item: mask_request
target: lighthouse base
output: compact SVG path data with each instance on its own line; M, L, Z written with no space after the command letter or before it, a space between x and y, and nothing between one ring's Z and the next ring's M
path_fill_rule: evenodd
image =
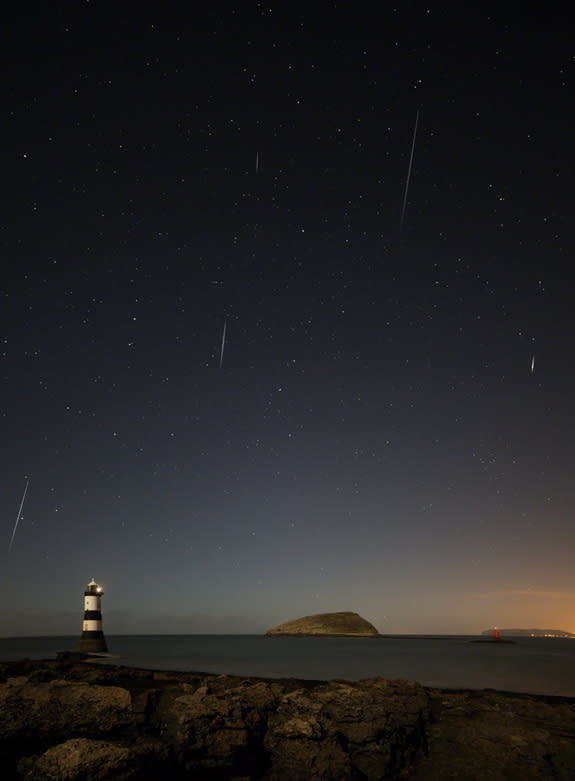
M84 653L107 653L108 650L106 640L103 631L99 630L95 630L91 631L84 631L81 636L77 651Z

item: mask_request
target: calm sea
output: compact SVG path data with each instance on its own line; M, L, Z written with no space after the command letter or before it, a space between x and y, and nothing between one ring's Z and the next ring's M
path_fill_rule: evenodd
M377 676L415 680L427 686L463 688L492 688L500 690L575 697L575 639L517 638L515 644L473 644L470 637L439 637L388 639L312 638L267 637L250 635L196 635L176 636L156 635L152 636L107 636L109 650L114 656L110 663L146 668L233 674L242 676L289 677L323 680L338 678L355 680ZM74 649L79 638L75 637L0 638L0 662L26 658L36 659L53 657L57 651Z

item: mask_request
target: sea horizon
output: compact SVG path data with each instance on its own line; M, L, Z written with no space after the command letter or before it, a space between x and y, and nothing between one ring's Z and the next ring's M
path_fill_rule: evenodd
M105 632L106 637L154 637L158 636L165 637L210 636L264 637L282 637L287 635L268 635L266 631L262 633L252 632L208 632L170 633L158 632L142 633L144 632L131 633ZM482 633L472 634L444 633L381 633L377 635L373 635L372 639L384 638L410 637L479 637ZM80 637L80 632L73 634L32 634L0 635L0 640L7 639L12 639L64 637ZM301 635L302 638L315 637L313 638L332 639L339 635ZM359 635L357 639L371 639ZM298 637L298 635L288 635L292 637ZM347 635L352 639L352 635Z
M572 638L518 637L511 643L473 643L480 635L407 635L391 637L296 637L247 634L110 635L106 636L109 655L97 661L101 664L115 664L135 668L262 678L289 678L307 680L360 680L378 677L416 681L431 688L484 689L543 695L575 697L575 683L572 672L575 661L575 644L564 641ZM0 637L0 662L14 662L24 659L55 659L58 652L77 650L79 635Z

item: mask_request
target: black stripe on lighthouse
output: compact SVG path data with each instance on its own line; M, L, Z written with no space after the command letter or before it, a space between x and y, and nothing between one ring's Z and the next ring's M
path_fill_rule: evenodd
M97 620L101 621L102 619L102 615L100 610L86 610L84 613L84 620Z

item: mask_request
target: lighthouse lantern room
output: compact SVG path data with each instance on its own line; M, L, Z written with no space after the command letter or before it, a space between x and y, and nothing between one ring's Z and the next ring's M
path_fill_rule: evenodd
M102 626L101 602L101 598L103 594L103 588L93 580L88 584L84 593L84 618L83 622L82 633L79 644L78 651L86 653L107 653L107 646Z

